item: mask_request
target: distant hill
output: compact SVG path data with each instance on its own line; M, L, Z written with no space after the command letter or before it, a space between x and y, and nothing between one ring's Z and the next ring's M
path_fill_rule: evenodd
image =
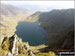
M0 15L1 13L0 18L4 19L3 18L2 16L13 17L11 18L16 17L18 19L26 19L26 16L27 18L30 14L31 16L31 12L29 12L26 10L24 10L20 8L13 6L13 5L1 3L0 8L1 8L0 11Z
M39 11L38 11L34 13L29 16L28 16L26 21L29 22L34 22L38 20L38 16L42 13Z
M21 9L11 5L2 3L1 3L0 7L1 5L1 10L0 11L1 15L8 15L6 16L11 15L15 15L13 16L20 14L24 14L25 12L25 11Z
M40 26L44 28L48 33L48 46L49 44L50 48L59 49L68 49L73 50L74 46L74 9L64 9L60 10L53 10L49 12L45 12L40 14L38 18L40 19L38 20L40 24Z

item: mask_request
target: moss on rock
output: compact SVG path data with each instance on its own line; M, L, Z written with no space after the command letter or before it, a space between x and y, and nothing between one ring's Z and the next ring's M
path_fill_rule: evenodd
M9 39L6 40L6 42L5 40L1 46L3 50L8 51L9 51L10 43L9 44Z

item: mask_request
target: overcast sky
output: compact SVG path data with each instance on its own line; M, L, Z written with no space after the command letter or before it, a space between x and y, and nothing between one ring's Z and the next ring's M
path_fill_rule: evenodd
M38 11L48 11L54 9L63 9L74 8L74 1L2 1L2 3L10 4L24 9L26 8L27 9L32 10L35 11L33 10Z

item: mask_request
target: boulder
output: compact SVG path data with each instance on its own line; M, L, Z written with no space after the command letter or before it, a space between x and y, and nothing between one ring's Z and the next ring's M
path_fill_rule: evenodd
M26 50L30 50L29 43L27 42L24 43L24 47Z
M17 35L13 35L10 39L10 49L12 53L13 54L18 54L18 50L17 41Z

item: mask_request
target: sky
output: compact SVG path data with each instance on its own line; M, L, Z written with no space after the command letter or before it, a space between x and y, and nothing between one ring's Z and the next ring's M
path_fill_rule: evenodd
M53 9L63 9L74 8L74 1L0 1L3 3L10 4L17 7L21 8L25 10L26 9L33 11L49 11Z

